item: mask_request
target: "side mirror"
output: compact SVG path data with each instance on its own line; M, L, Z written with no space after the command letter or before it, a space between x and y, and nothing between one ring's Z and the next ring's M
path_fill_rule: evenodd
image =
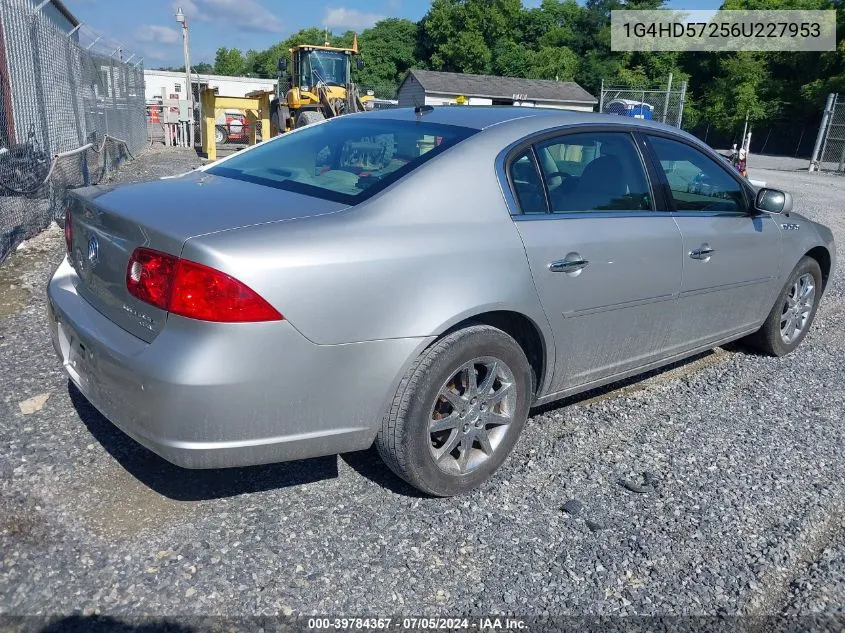
M758 191L755 202L755 208L760 211L767 213L788 215L792 209L793 203L793 199L791 193L773 189L763 188Z
M278 61L278 69L279 73L283 74L287 71L288 61L286 58L280 58Z
M362 70L364 67L364 62L363 58L359 57L356 60L356 66L358 70Z

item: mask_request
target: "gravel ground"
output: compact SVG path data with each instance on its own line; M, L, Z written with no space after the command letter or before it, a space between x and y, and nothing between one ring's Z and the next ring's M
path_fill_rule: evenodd
M43 286L62 255L61 232L57 228L30 242L0 269L0 446L0 614L229 615L311 613L336 614L415 614L698 615L841 614L845 603L845 427L845 266L836 270L809 336L793 355L778 360L730 346L650 376L568 400L534 413L510 461L490 483L468 496L447 500L422 498L390 474L372 451L271 466L223 471L180 471L134 443L93 410L69 384L55 357L45 328ZM751 176L794 191L798 210L831 226L840 244L845 244L845 177L753 169ZM200 163L192 154L163 148L146 153L116 176L122 182L183 171ZM639 495L618 484L620 477L640 484L646 476L655 490Z

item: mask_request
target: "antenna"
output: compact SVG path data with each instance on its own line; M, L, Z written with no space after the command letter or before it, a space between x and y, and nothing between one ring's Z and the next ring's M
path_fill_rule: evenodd
M330 44L328 36L328 24L326 21L324 32L324 44L325 46L329 46Z

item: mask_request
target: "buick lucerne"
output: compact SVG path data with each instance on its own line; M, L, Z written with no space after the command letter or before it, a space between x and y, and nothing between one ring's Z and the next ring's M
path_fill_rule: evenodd
M71 380L92 404L124 432L165 459L187 468L231 467L297 459L376 447L388 465L403 479L431 495L451 495L475 488L504 463L525 425L530 407L609 383L741 338L768 354L787 355L806 337L835 263L832 232L793 211L790 193L752 186L706 145L682 131L652 122L616 116L510 107L421 107L349 115L296 130L179 177L123 186L82 188L73 193L65 224L67 255L48 285L52 341Z

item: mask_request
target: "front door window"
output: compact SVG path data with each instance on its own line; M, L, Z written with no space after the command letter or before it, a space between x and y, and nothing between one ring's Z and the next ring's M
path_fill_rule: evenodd
M727 165L721 166L704 153L686 144L662 137L650 136L649 141L659 161L668 182L675 211L729 212L745 213L747 209L745 197L739 184L727 171Z

